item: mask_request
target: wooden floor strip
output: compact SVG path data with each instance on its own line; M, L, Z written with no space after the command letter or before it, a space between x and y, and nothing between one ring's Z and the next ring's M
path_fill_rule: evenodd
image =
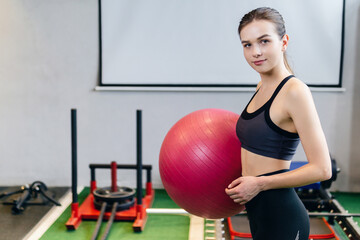
M198 217L194 215L190 215L190 219L189 236L188 240L199 240L204 239L204 218Z

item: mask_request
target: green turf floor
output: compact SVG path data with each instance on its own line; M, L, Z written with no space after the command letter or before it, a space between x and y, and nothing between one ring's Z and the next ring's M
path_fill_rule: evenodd
M133 240L160 240L165 239L180 240L184 240L188 239L189 223L189 219L187 216L173 215L149 215L144 231L140 233L134 233L132 229L132 222L114 222L107 240L115 239L122 240L122 239ZM90 239L92 235L95 225L95 221L83 221L77 230L67 230L65 224L70 217L71 209L69 206L55 223L49 228L41 238L41 240L53 240L76 239ZM351 212L360 213L360 193L345 193L335 192L332 193L345 209ZM164 190L156 190L155 199L152 208L178 208L178 206L172 201ZM79 202L81 203L89 193L89 188L85 188L79 196ZM99 235L100 236L105 229L106 221L104 221ZM354 221L360 222L360 218L354 218ZM341 239L347 239L344 235L340 235ZM339 227L335 227L340 231Z
M155 239L160 240L164 239L183 240L188 239L189 225L190 221L188 216L176 215L162 215L155 214L151 215L148 215L148 219L144 231L140 233L134 233L132 227L133 222L114 222L107 239L109 240L114 239L120 240L124 239L129 240L153 240ZM96 221L82 221L77 230L67 230L65 224L70 217L71 209L69 206L55 223L49 228L41 238L41 240L54 240L77 239L90 239L96 224ZM164 190L156 190L154 202L152 208L179 208L168 196ZM89 188L84 188L86 189L79 194L79 204L83 201L89 193ZM100 237L106 226L106 222L105 220L99 233Z

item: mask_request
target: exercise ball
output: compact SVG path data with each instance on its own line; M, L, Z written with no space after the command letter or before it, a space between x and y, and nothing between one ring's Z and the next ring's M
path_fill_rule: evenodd
M236 133L236 125L239 115L230 111L219 109L204 109L193 112L187 115L174 124L166 135L163 141L160 152L159 161L159 169L162 182L166 191L173 201L191 214L210 219L218 219L232 216L242 211L245 207L234 202L225 192L225 189L232 181L241 176L241 145Z

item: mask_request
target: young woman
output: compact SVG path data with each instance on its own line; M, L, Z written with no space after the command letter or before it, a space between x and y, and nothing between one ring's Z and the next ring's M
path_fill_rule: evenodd
M306 210L293 188L328 179L331 177L331 162L326 141L309 88L301 81L294 76L287 62L285 53L289 42L289 37L286 33L283 18L276 10L269 8L258 8L245 15L241 20L238 31L243 48L244 55L249 65L260 74L261 79L253 96L238 120L236 131L242 145L241 157L242 161L242 176L234 180L225 191L234 202L246 205L252 235L254 240L297 240L308 239L309 233L309 218ZM290 163L300 139L309 163L293 171L289 171Z

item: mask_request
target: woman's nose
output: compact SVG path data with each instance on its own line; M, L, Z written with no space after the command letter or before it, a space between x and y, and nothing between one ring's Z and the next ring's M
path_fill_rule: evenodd
M257 46L254 46L253 49L252 53L253 57L257 57L256 58L262 55L261 49Z

